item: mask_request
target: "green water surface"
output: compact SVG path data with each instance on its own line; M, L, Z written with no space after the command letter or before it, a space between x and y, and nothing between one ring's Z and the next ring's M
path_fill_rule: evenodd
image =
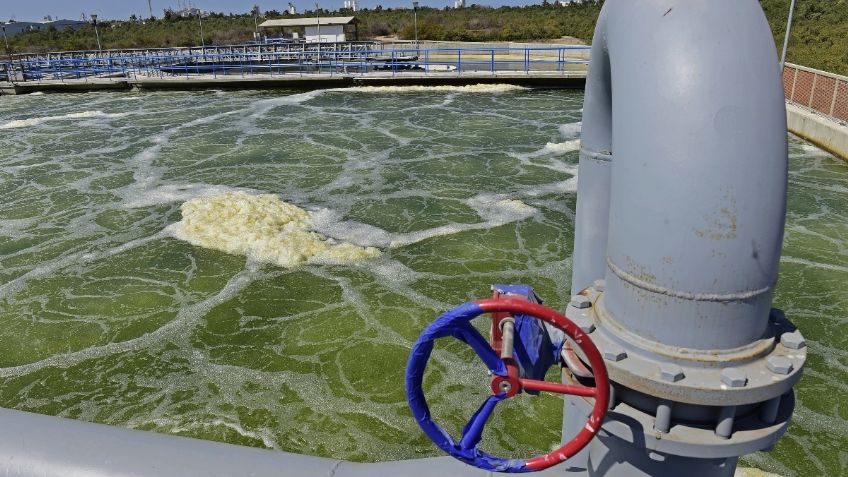
M411 419L402 386L408 350L422 329L441 312L466 300L488 296L492 282L529 283L556 309L568 299L575 198L577 151L566 152L579 129L583 93L560 91L402 93L347 90L304 93L275 92L104 94L20 96L0 99L0 367L0 406L121 426L359 461L404 459L440 454ZM848 276L848 166L799 140L791 139L789 218L776 302L802 330L811 348L793 425L772 453L749 456L746 463L786 475L843 475L848 467L848 351L848 295L844 285ZM313 265L285 269L194 246L170 237L166 227L180 219L179 205L190 198L236 190L278 194L282 199L332 218L323 232L384 250L380 258L342 265ZM425 383L435 415L455 434L488 394L485 369L465 345L446 340L436 347ZM560 437L561 401L557 396L509 400L499 406L482 446L495 454L523 456L547 451ZM519 200L534 210L527 216L486 206L504 200Z

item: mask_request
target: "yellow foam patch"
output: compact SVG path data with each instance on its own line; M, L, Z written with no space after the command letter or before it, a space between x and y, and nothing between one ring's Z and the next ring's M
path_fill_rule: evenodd
M373 247L362 247L349 243L339 242L310 230L311 216L310 212L281 200L278 196L272 194L254 195L243 192L229 192L221 195L191 199L181 205L182 220L172 226L172 232L175 237L197 246L245 256L258 262L269 263L288 268L304 263L342 263L378 256L381 252Z

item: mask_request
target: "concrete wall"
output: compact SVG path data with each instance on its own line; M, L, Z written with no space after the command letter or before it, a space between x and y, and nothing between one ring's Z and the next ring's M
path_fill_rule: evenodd
M789 131L827 151L843 159L848 160L848 125L842 124L806 109L787 102L787 126Z
M320 28L320 42L324 43L331 42L342 42L346 41L345 38L344 25L322 25ZM305 29L305 41L308 43L318 42L318 35L319 27L306 26Z

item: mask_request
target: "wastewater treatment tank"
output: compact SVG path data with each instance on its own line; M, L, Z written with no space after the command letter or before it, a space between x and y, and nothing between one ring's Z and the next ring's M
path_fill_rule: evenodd
M402 385L408 352L421 331L438 315L459 303L488 296L491 283L529 283L551 308L564 309L572 294L563 284L571 274L582 93L489 86L421 89L357 89L303 93L227 92L25 96L4 98L0 114L0 228L0 320L1 407L157 432L355 461L388 461L441 455L412 421ZM802 329L811 353L804 378L797 387L794 423L772 453L748 455L742 463L785 475L840 475L848 431L838 410L845 293L845 208L848 173L843 163L791 137L786 235L775 302ZM489 392L486 371L463 343L438 343L424 383L432 410L450 432L458 432ZM509 401L489 421L482 445L495 455L530 456L559 443L563 399L545 393L536 398ZM279 242L268 236L274 228L287 230Z

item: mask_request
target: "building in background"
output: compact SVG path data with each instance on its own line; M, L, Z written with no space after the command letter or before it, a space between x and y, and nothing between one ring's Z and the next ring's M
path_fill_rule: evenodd
M278 28L284 37L289 29L290 36L295 39L299 38L299 30L303 29L303 40L307 43L334 43L347 41L347 33L353 33L354 41L358 41L358 20L352 16L345 17L313 17L290 19L267 20L258 26L261 28L273 30ZM350 26L352 26L352 32L350 32Z
M344 0L343 4L343 8L347 10L349 10L355 12L359 10L359 8L357 0Z
M454 3L454 8L457 9L464 8L465 6L465 0L455 0Z
M45 17L45 20L41 22L25 22L11 21L1 24L5 27L6 35L13 36L24 32L33 31L45 31L52 27L59 31L69 28L78 28L86 25L87 23L82 21L62 19L53 20L52 17Z

